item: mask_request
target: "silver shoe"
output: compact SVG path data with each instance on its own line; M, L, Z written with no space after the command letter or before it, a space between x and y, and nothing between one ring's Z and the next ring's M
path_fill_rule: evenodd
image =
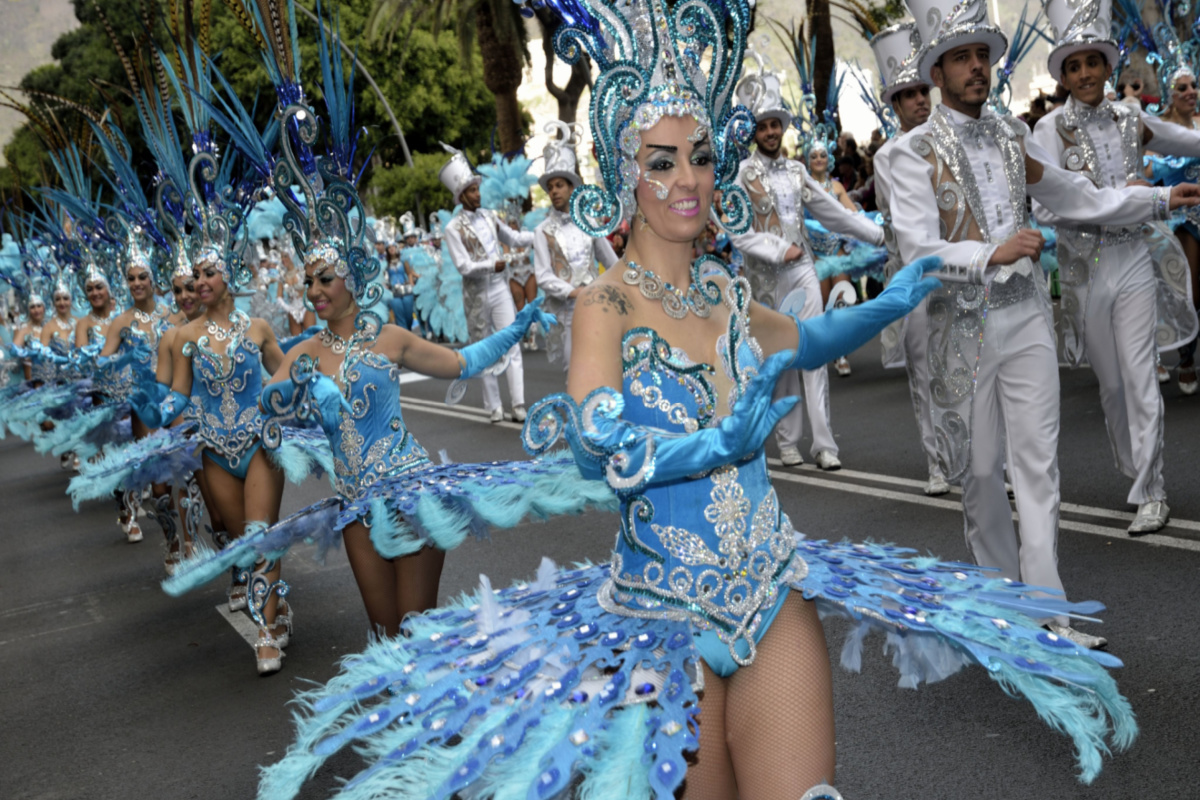
M837 359L834 363L835 369L840 377L846 377L852 375L852 370L847 358L843 356Z
M493 424L495 424L503 421L504 417L503 408L495 408L490 413L489 421Z
M950 490L950 486L943 476L939 475L931 475L923 488L924 493L928 496L938 496L947 494Z
M1131 536L1143 535L1161 530L1168 523L1170 511L1165 501L1159 500L1141 504L1133 521L1127 530Z
M268 628L260 628L258 638L254 646L256 653L256 664L258 675L264 675L272 674L281 670L284 655L280 642L272 636ZM266 648L274 648L278 653L274 656L266 657L262 656L260 651Z
M131 516L127 522L122 522L118 520L119 525L126 537L128 543L137 543L143 541L143 535L139 525L134 517Z
M524 423L527 416L527 412L524 405L514 405L512 412L512 420L517 423Z
M793 446L780 447L780 458L783 465L787 467L792 467L802 465L804 461L798 448Z
M1066 639L1085 649L1096 649L1106 647L1107 639L1103 637L1091 635L1077 630L1065 625L1050 623L1044 627L1052 634L1058 637Z
M821 450L816 453L814 458L818 467L823 470L828 471L834 471L840 469L842 465L840 461L835 454L827 450Z

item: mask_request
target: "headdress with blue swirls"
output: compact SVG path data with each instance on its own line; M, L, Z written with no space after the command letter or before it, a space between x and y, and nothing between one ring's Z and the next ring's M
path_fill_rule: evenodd
M717 188L722 191L721 209L733 230L744 230L750 222L749 198L735 184L740 152L753 137L754 121L748 109L733 102L751 17L747 0L688 0L669 9L665 0L532 0L535 5L552 7L564 20L554 36L555 53L565 62L574 65L585 51L600 68L591 96L589 115L603 186L584 184L573 192L570 212L577 225L592 236L606 235L633 216L636 183L642 178L635 157L641 143L641 131L654 126L664 116L692 116L709 131L714 157Z

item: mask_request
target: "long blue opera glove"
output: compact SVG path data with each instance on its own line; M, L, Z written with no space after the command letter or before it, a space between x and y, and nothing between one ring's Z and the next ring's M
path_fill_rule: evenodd
M316 417L328 436L333 437L337 434L342 411L348 413L353 410L334 380L318 371L318 360L302 354L292 365L288 380L279 381L266 385L260 394L260 403L268 418L263 439L269 450L282 439L273 434L279 433L278 425L284 421L293 418L310 423Z
M159 405L160 422L164 424L169 424L177 418L187 407L190 403L190 398L183 394L173 390L170 390L166 397Z
M578 406L567 395L559 394L541 400L531 409L522 435L525 448L535 455L545 451L562 431L566 436L582 474L587 478L604 479L617 494L640 492L648 486L672 482L721 467L757 453L780 419L800 400L793 396L772 402L776 380L793 359L792 351L782 351L766 359L732 408L732 412L715 426L686 435L622 421L623 400L619 391L604 386L594 391ZM569 420L564 429L556 415L565 415Z
M147 385L140 383L129 398L131 408L141 421L151 428L160 428L165 426L161 414L161 405L170 392L170 387L162 383L157 382ZM168 424L174 420L168 420Z
M554 316L539 309L544 298L538 297L526 305L517 315L513 323L476 343L461 348L458 352L464 363L459 379L467 379L478 374L501 358L503 354L520 342L534 321L545 327L559 324Z
M891 322L909 313L931 291L941 286L941 281L934 277L926 277L926 273L933 272L942 267L942 260L934 255L918 260L897 272L885 290L874 299L851 307L833 309L820 316L802 320L792 314L799 333L798 345L793 361L786 367L797 369L816 369L843 355L854 351L881 331Z
M320 325L313 325L303 331L295 336L287 337L277 340L282 352L286 353L296 345L310 338L322 329Z

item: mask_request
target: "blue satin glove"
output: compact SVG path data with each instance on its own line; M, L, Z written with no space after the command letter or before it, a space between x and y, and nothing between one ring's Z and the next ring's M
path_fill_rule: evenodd
M926 273L940 270L943 262L939 257L931 256L920 259L898 271L884 291L874 299L851 307L833 309L820 316L804 320L792 315L798 329L799 341L795 356L787 368L811 370L819 368L839 357L858 349L893 321L908 314L931 291L942 286L941 281L934 277L925 277Z
M734 405L731 413L714 426L691 434L677 434L632 424L616 417L622 405L620 395L610 396L607 408L585 417L589 421L580 432L579 446L573 448L578 460L595 462L598 455L604 456L604 478L615 491L622 493L641 491L648 486L673 482L736 462L757 453L780 419L793 409L800 398L794 396L772 402L777 378L795 357L791 351L784 351L767 358ZM595 471L594 465L581 464L584 474L590 477Z
M526 305L517 315L513 323L478 342L462 348L458 351L463 364L459 379L466 379L477 375L500 359L508 350L519 343L533 323L537 322L545 328L559 324L554 316L539 309L544 298L538 297Z
M160 427L168 425L172 422L187 408L190 403L190 398L174 390L170 390L167 396L159 405L159 415Z
M130 397L129 400L132 411L150 428L160 428L164 426L161 414L161 405L170 392L170 387L165 384L157 382L149 385L139 384Z
M314 410L327 432L337 430L341 412L351 413L352 408L333 379L317 371L317 360L302 355L293 365L290 371L290 379L269 384L263 390L260 396L260 403L266 414L271 417L287 418L294 417L303 421L312 421Z
M282 352L286 353L296 345L310 338L322 329L320 325L313 325L308 328L298 335L281 339L278 342Z

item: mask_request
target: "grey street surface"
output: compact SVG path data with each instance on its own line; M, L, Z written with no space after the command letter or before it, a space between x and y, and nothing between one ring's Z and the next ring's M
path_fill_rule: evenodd
M0 800L104 800L137 796L159 800L254 797L258 765L278 760L292 738L290 698L297 691L333 676L339 659L364 647L367 624L350 570L340 550L318 565L310 552L294 552L285 563L297 627L281 674L257 678L242 615L223 615L224 587L216 584L178 599L164 595L158 529L147 519L143 544L126 545L110 503L90 503L74 514L64 493L70 475L11 437L0 447ZM869 639L861 675L834 669L838 751L837 784L848 800L1051 798L1200 798L1200 604L1196 596L1200 575L1200 397L1183 398L1175 384L1166 386L1166 479L1174 521L1162 534L1132 541L1123 533L1133 511L1124 504L1129 482L1114 469L1092 373L1063 371L1061 460L1063 509L1059 554L1063 580L1072 599L1098 598L1109 606L1101 624L1083 623L1084 630L1103 633L1125 665L1118 682L1138 715L1142 733L1130 752L1114 756L1091 788L1075 781L1070 741L1043 726L1028 704L1008 697L977 667L916 691L900 689L880 638ZM966 559L957 494L929 500L920 491L925 474L904 374L880 369L877 345L852 355L853 377L831 377L834 422L845 470L824 474L812 466L773 469L782 505L798 529L815 538L886 539L950 559ZM593 515L533 524L468 543L448 556L441 586L443 600L474 588L482 571L498 586L531 575L543 555L562 563L605 560L616 530L613 516ZM487 425L476 385L460 407L443 406L446 383L432 380L405 384L406 419L424 446L461 462L523 457L515 424ZM539 353L526 355L527 393L531 399L562 389L563 374ZM356 768L357 756L348 751L333 759L308 786L303 798L326 798ZM328 485L315 479L284 491L284 514L329 494ZM834 620L826 625L831 658L836 665L846 626Z

